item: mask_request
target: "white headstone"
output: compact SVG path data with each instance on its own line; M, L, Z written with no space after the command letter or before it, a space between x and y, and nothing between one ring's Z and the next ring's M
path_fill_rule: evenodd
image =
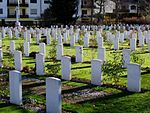
M18 105L21 105L22 103L22 82L21 73L19 71L13 70L15 71L10 71L9 74L9 81L10 95L10 103Z
M10 29L8 33L10 39L14 38L13 37L12 30Z
M41 34L39 32L36 37L36 43L39 44L41 39Z
M98 37L100 38L97 37L98 48L103 48L103 37Z
M150 53L150 38L148 41L148 50Z
M136 39L135 38L131 38L130 41L130 49L133 51L137 50L136 49Z
M62 79L67 80L71 80L71 58L67 56L63 56L61 59L61 63L62 73Z
M104 48L98 48L98 59L102 61L106 61L105 60L106 49Z
M103 62L101 60L95 59L96 60L92 60L91 63L91 74L92 72L91 79L91 83L95 85L101 85L102 77L102 68Z
M62 36L61 33L58 37L58 44L62 44Z
M15 49L15 41L11 40L10 43L10 54L13 55L14 55Z
M127 86L128 91L135 92L140 92L141 90L141 69L139 64L128 64L127 66L128 74L128 78L127 76L128 80L128 86L127 84L128 88Z
M30 43L28 42L24 42L24 55L28 57L29 56L30 48Z
M119 38L118 37L114 37L114 50L119 50Z
M39 75L44 75L45 74L44 67L45 58L44 54L40 53L38 54L36 54L36 74Z
M2 40L0 40L0 48L2 48Z
M30 44L31 42L31 34L29 32L27 35L27 40Z
M0 50L0 67L3 67L3 62L2 64L3 60L3 52L1 48Z
M61 80L56 78L50 77L46 79L46 112L49 113L60 113L62 112L61 108L62 110L61 105L62 105L61 102Z
M22 69L22 52L20 51L16 51L15 50L14 55L15 69L18 71L21 71Z
M145 41L144 43L145 39L143 35L142 35L140 36L139 37L139 46L142 46L143 48Z
M40 43L39 46L39 53L45 54L43 55L46 56L46 48L45 43Z
M56 58L57 60L61 60L61 59L63 55L63 44L60 44L56 46Z
M71 46L75 46L75 37L76 36L72 35L70 40L70 44Z
M123 58L124 66L122 67L127 67L127 64L130 64L130 56L131 50L129 49L123 49Z
M51 44L51 35L47 35L46 38L46 44L49 45Z
M15 36L18 40L19 36L19 32L16 28L15 32Z
M76 62L81 62L79 63L83 62L83 47L81 46L76 46Z
M89 47L90 34L90 33L87 32L84 37L84 47L87 47L85 48Z

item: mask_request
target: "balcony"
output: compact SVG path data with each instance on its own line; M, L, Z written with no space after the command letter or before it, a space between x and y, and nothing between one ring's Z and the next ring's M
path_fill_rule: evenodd
M15 3L8 3L7 6L10 7L15 7L19 4ZM20 3L20 7L29 7L29 4L27 3Z

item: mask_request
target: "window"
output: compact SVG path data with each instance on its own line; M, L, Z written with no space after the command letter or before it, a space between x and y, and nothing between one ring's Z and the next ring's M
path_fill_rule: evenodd
M136 10L136 6L134 5L132 5L131 8L131 10Z
M30 0L30 3L37 3L37 0Z
M49 4L50 2L50 0L44 0L45 5L46 4Z
M31 9L30 12L31 15L37 15L37 9Z
M85 15L87 14L87 10L82 10L82 14Z
M0 14L3 14L3 9L0 9Z

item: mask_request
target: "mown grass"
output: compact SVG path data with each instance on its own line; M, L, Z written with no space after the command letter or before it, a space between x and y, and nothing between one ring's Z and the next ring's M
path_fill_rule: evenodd
M129 112L136 113L134 112L142 113L146 113L150 112L150 102L149 104L150 98L150 73L146 73L148 74L142 74L142 88L146 90L145 91L141 93L132 93L113 88L102 87L98 86L92 88L99 91L103 91L111 93L112 95L107 96L93 100L91 100L79 103L73 104L63 102L62 104L64 110L69 111L75 113L121 113L119 112L126 113L131 113ZM78 78L90 80L91 78L91 64L89 63L73 63L71 72L72 74L72 78ZM4 58L3 63L4 63L9 66L14 66L13 61L13 57L6 54L8 51L9 43L9 39L8 37L4 39L3 40L3 44ZM23 110L13 105L9 105L2 103L0 106L0 112L3 113L3 112L8 113L21 113L28 112L30 111ZM85 48L84 49L84 62L90 62L92 58L96 59L97 57L97 49ZM147 47L145 44L145 47L144 52L139 48L137 48L137 51L140 51L139 56L141 56L145 61L142 67L150 67L150 53L144 53L145 52L147 51ZM27 93L27 94L23 96L26 98L30 98L35 99L40 103L44 103L45 105L45 96L43 95L39 96L35 94L33 94ZM31 67L35 67L35 60L36 59L32 58L23 57L23 67L27 66ZM80 83L67 81L63 81L62 84L64 85L68 85L74 87L82 87L88 85L85 83ZM75 47L64 47L64 55L76 56L75 55ZM106 52L106 58L107 60L112 59L111 52L115 51L113 50L112 49L113 47L110 49L108 45L105 42ZM121 81L117 84L125 86L127 85L127 73L126 69L124 75L121 76L120 80ZM30 52L38 52L39 48L35 43L35 39L32 39L32 42L30 46ZM122 44L120 44L120 48L129 48L128 44L128 40ZM15 40L16 44L16 49L17 47L18 49L19 45L23 43L23 39L18 39L20 40ZM51 46L46 46L47 55L48 57L49 48L50 50ZM27 74L29 73L22 73L22 76L27 75L30 77L34 77L36 76L30 75ZM41 77L37 76L36 78L43 79L44 81L46 77ZM44 64L48 64L53 62L48 61ZM61 70L58 74L58 76L61 76ZM111 83L110 81L106 81L106 83ZM120 50L118 50L119 53L123 52Z
M34 111L22 109L18 106L10 104L4 103L5 102L0 102L0 113L36 113Z

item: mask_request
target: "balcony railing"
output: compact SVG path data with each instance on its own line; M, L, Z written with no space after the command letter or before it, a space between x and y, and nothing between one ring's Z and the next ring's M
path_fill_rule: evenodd
M28 7L30 5L27 3L20 3L20 5L19 3L20 7ZM15 3L8 3L7 6L10 6L15 7L19 4Z

